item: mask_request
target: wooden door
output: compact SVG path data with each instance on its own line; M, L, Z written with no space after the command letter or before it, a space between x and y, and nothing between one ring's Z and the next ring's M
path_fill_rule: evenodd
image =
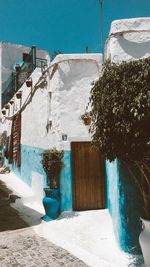
M99 151L92 147L90 142L71 142L72 158L72 164L73 186L73 210L83 210L98 209L105 208L105 165L104 161L101 157Z

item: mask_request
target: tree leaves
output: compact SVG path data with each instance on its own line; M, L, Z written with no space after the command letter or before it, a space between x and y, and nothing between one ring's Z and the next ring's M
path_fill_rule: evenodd
M102 75L94 84L91 91L91 96L90 100L92 105L93 123L91 127L91 131L93 138L93 143L99 146L105 158L111 161L116 158L132 160L141 160L148 159L150 154L148 143L150 142L150 58L149 58L128 62L122 62L120 65L107 61L103 64Z

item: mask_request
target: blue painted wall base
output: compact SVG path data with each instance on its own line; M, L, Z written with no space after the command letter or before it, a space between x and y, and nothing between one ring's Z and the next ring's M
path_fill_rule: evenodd
M107 161L106 163L107 185L107 205L109 210L112 217L113 224L116 237L122 249L126 252L136 254L141 254L141 251L138 238L141 231L141 224L140 220L141 210L141 200L137 189L134 184L133 179L129 173L127 169L122 162L116 160L111 163ZM138 172L134 166L133 166L131 167L134 168L134 172ZM138 173L135 175L139 175Z
M11 165L10 166L11 170L22 180L28 185L31 186L32 184L32 172L36 172L43 176L44 182L44 186L45 188L48 184L47 178L42 166L41 161L42 159L41 154L44 150L44 149L25 145L21 145L21 167L22 168L18 169L15 164ZM63 158L64 167L62 170L61 174L60 183L60 194L61 198L60 209L62 211L71 211L72 209L72 177L71 156L71 152L69 151L64 151L64 160ZM5 163L7 166L8 162L5 158Z

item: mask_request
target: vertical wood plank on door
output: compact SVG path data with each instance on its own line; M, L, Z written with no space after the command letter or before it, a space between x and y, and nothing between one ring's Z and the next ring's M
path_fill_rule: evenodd
M78 210L97 209L105 207L105 179L104 160L100 157L100 152L93 147L90 142L71 142L72 157L72 161L73 183L73 209Z

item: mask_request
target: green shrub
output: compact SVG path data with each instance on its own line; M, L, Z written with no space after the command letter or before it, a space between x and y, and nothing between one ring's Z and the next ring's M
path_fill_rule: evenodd
M58 188L59 188L59 183L60 173L63 166L63 164L62 160L64 156L64 151L62 150L58 150L55 148L51 149L49 149L44 151L42 154L42 160L41 162L45 172L49 180L49 184L51 189Z

